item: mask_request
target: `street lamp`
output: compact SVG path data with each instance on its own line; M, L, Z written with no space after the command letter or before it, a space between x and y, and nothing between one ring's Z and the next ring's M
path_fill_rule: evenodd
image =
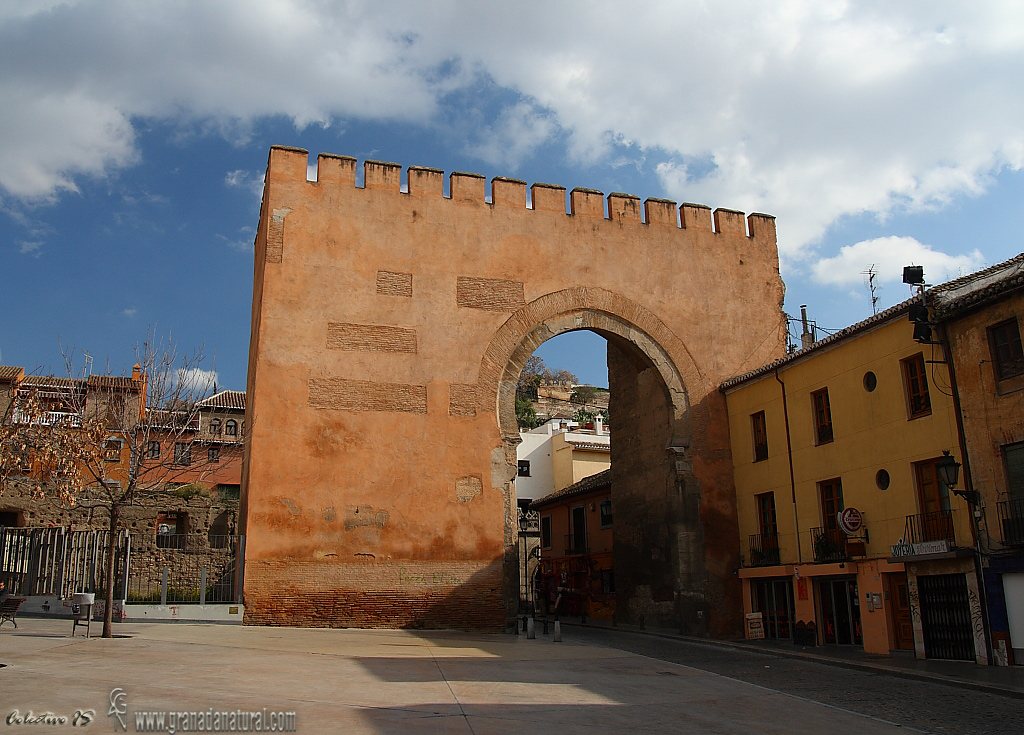
M943 450L943 455L936 464L936 470L938 477L946 486L951 492L957 486L961 464L952 457L949 450Z

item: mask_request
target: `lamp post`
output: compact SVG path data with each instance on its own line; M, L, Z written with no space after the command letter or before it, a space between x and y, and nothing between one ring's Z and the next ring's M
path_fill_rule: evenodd
M939 480L946 485L949 491L965 499L968 504L974 531L975 549L975 570L976 578L979 589L979 604L983 615L987 663L991 666L995 664L991 642L984 577L984 567L980 541L980 493L974 490L956 490L961 464L952 457L949 450L943 450L943 455L936 464L936 473Z

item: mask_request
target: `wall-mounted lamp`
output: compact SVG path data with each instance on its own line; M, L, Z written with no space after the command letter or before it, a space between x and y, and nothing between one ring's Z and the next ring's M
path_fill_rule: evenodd
M943 455L936 464L936 471L940 480L944 483L949 490L954 490L958 483L959 475L961 464L952 457L949 450L943 450Z

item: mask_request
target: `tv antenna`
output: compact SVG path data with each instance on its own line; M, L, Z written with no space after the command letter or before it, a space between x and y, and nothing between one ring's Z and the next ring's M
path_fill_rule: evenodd
M880 288L876 284L876 280L877 272L875 264L870 264L866 270L861 272L865 277L865 284L869 290L871 298L871 303L873 315L878 313L877 305L879 300L877 292Z
M84 368L85 377L88 378L91 374L91 370L93 361L93 357L91 355L88 351L83 351L84 357Z

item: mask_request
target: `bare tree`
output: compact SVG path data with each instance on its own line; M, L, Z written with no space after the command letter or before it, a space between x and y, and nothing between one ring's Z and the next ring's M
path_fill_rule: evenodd
M200 440L200 403L213 389L213 373L202 370L203 350L180 354L171 339L158 338L150 328L145 341L135 347L136 363L130 376L94 375L52 381L70 388L62 393L58 412L34 388L16 388L0 431L0 478L6 486L19 482L39 495L51 493L82 508L104 508L109 515L105 576L106 580L103 637L111 637L117 541L125 505L146 504L164 496L165 489L182 481L200 482L207 473L225 465L200 456L193 458L193 448ZM74 376L74 351L63 350L68 377Z
M103 422L95 418L82 416L58 398L43 395L38 386L23 387L13 383L9 395L5 396L3 413L0 417L0 494L9 489L17 489L35 497L52 496L63 505L72 505L89 482L81 468L93 461L93 454L100 451L106 432Z

